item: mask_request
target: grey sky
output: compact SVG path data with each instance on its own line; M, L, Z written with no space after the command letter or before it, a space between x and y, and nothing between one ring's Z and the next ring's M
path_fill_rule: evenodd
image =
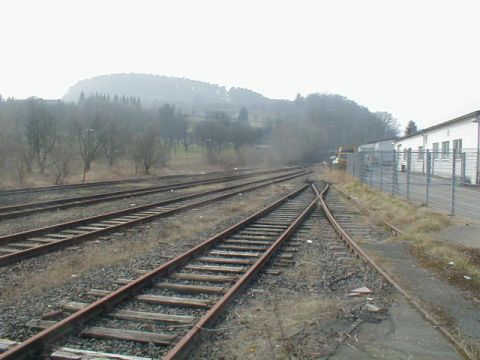
M196 0L116 1L88 0L51 1L1 0L0 5L0 95L22 98L34 95L45 98L59 98L78 80L101 74L121 72L140 72L185 77L230 86L246 87L273 98L293 99L297 93L328 92L345 95L374 111L383 110L391 112L404 124L411 118L424 127L480 108L480 94L479 1L385 0L381 1L345 0L208 1Z

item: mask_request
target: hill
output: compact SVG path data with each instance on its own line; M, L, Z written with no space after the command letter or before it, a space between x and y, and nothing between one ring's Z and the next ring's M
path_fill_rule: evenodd
M169 103L195 107L214 103L250 106L262 106L271 100L251 90L239 88L233 88L227 91L225 87L210 83L182 78L145 74L128 73L130 74L120 74L102 75L80 81L73 85L64 96L63 100L69 102L76 102L82 91L87 95L98 93L112 96L121 95L139 97L144 104L149 105L159 103Z

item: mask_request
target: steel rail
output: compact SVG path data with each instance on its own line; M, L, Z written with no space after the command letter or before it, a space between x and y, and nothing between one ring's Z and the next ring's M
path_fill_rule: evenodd
M430 323L442 333L465 359L472 360L476 360L471 354L466 351L462 345L452 333L444 326L426 309L411 295L371 257L365 252L341 226L336 220L329 208L325 200L325 196L329 189L328 185L321 193L319 199L322 208L328 220L343 240L348 248L352 250L357 256L361 258L375 268L377 272L381 275L415 307ZM398 234L404 234L401 230L386 222L383 223Z
M287 170L274 169L239 175L209 179L195 180L174 184L162 185L138 189L126 190L83 196L68 198L49 200L47 201L0 207L0 220L9 219L29 215L40 212L63 209L78 206L85 206L107 201L111 201L128 198L142 196L169 191L184 189L190 187L216 183L236 180L274 173L283 172Z
M203 196L240 188L240 190L236 190L231 192L168 210L164 212L147 216L120 224L110 226L102 229L91 231L64 239L18 251L10 254L0 256L0 266L6 265L26 258L42 254L49 251L84 241L93 237L116 231L122 228L131 227L138 224L150 221L156 218L163 217L185 210L228 198L242 192L250 191L276 183L288 180L308 174L309 172L303 170L292 174L277 176L267 179L253 181L237 185L233 185L225 188L215 189L179 197L152 204L137 207L73 221L14 234L0 237L0 245L4 245L19 240L25 239L29 237L50 233L93 223L108 219L117 218L124 215L155 207L167 205ZM249 185L261 183L260 184L245 188L244 187Z
M24 193L31 193L49 191L65 190L70 189L91 187L127 183L131 183L158 180L178 178L193 176L211 175L224 173L239 172L243 172L253 170L252 168L244 168L246 169L224 171L220 171L204 173L188 174L176 174L161 176L157 176L142 178L136 178L102 181L84 183L80 183L61 185L56 185L40 187L25 188L21 188L6 190L0 190L0 196L6 196Z
M182 254L166 262L160 266L85 307L37 334L11 348L0 355L0 360L22 360L35 356L39 357L54 342L81 327L87 322L100 314L109 310L120 302L130 297L143 288L152 285L157 278L170 273L198 254L208 249L249 224L260 218L307 189L309 185L304 185L266 207ZM249 276L243 275L234 286L236 291L229 291L221 300L223 305L214 305L215 311L208 311L209 318L213 319L225 305L267 261L275 252L281 244L297 227L307 214L307 210L315 206L316 198L309 205L268 250L268 254L261 257L248 272ZM182 340L182 347L175 346L169 354L170 358L186 351L198 333L201 324L205 323L205 317L201 317L202 323L198 322L195 327L195 333L188 332L190 338L187 342Z
M225 294L206 314L202 316L194 326L163 358L163 360L181 359L185 358L203 329L211 325L218 317L224 309L235 297L242 290L243 290L254 277L274 255L276 252L306 218L315 207L317 202L317 196L306 206L303 212L299 215L268 249L239 279Z
M353 202L355 203L355 205L365 212L372 216L377 216L379 215L375 213L375 211L369 208L363 204L358 200L337 186L332 186L343 195ZM389 222L385 221L387 220L380 219L384 225L388 227L392 232L395 235L404 235L404 233L398 228Z

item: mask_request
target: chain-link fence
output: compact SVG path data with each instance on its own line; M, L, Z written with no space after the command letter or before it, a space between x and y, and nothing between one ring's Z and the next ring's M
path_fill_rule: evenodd
M477 150L464 150L449 152L433 151L416 152L408 150L400 153L395 151L385 151L359 152L347 155L347 171L368 185L421 204L427 205L434 209L457 215L468 217L480 221L480 197L479 154Z

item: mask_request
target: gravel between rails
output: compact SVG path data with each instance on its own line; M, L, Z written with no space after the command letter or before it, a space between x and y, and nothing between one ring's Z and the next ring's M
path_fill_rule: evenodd
M58 309L60 303L66 300L75 301L92 301L92 297L87 297L86 291L93 288L111 290L117 287L113 283L116 278L138 277L135 269L150 269L170 258L182 253L192 246L227 228L246 216L252 214L260 208L283 196L297 186L304 182L305 176L279 185L272 185L280 190L272 194L271 187L259 189L242 195L242 201L238 202L238 197L228 199L221 202L183 213L123 232L113 234L106 238L95 241L95 245L99 251L107 249L114 243L120 247L147 237L163 238L166 227L174 225L169 231L173 232L182 230L178 223L187 219L191 222L193 218L201 222L210 217L217 221L211 226L192 236L184 236L169 245L161 243L140 256L130 258L113 265L98 266L81 274L72 274L71 280L57 286L44 288L34 293L25 292L12 299L0 302L0 338L8 338L19 342L38 332L25 326L28 321L35 318L40 318L42 314ZM33 273L40 272L53 264L59 257L58 253L53 253L37 258L28 259L12 266L0 270L0 284L7 290L16 286L16 282L22 281L20 277ZM262 199L261 204L254 209L247 211L238 211L229 216L221 205L242 207L242 203L246 203ZM88 349L88 339L76 339L74 342ZM72 248L71 252L82 251L77 248ZM134 348L144 346L137 344L132 344Z
M353 325L361 321L382 321L386 316L371 313L366 310L366 297L346 297L351 290L365 285L374 292L369 296L373 304L388 311L391 301L393 290L378 273L346 251L342 255L346 260L339 260L338 249L332 249L329 243L335 238L327 221L322 218L322 212L316 209L312 218L308 219L292 239L299 240L301 244L294 257L295 265L284 268L276 267L276 259L270 267L282 271L281 275L273 275L264 270L246 291L245 295L238 298L213 329L206 330L200 344L190 356L191 359L317 359L328 357L352 329ZM305 319L300 325L288 317L292 313ZM319 302L320 311L309 312L311 302ZM341 241L337 240L337 245L342 246ZM306 313L297 312L304 308Z
M94 194L118 191L139 189L154 186L158 186L190 181L220 177L232 176L235 174L226 172L222 174L209 173L201 174L171 174L179 177L169 178L146 178L142 181L129 183L122 183L79 188L62 189L38 192L7 195L0 192L0 206L5 206L24 203L45 201L54 199L93 195ZM241 175L248 173L244 171L239 171L238 174Z
M141 196L112 201L102 202L94 205L74 207L55 211L48 211L19 218L11 219L0 221L0 236L33 229L40 227L54 225L63 222L71 221L83 218L123 209L128 209L129 207L138 206L161 201L180 196L215 188L233 185L270 177L266 175L253 178L243 179L228 182L203 185L197 186L190 188Z

